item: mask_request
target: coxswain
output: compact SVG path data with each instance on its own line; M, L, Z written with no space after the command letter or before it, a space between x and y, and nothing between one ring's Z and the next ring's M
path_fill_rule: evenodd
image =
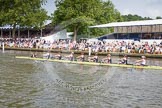
M119 64L128 64L128 59L127 55L123 55L125 56L123 58L119 60Z
M76 56L77 60L78 60L82 62L86 61L85 60L85 58L84 53L81 53L81 55L77 57Z
M74 61L74 52L71 52L71 54L65 57L67 58L71 61Z
M111 54L108 54L107 57L102 59L102 62L107 63L112 63Z
M91 57L88 58L88 61L91 62L91 61L94 62L98 62L98 56L96 52L95 56Z
M136 65L138 65L145 66L146 64L146 57L145 56L141 56L141 59L136 61Z
M62 59L62 56L60 52L58 54L54 55L54 58L60 60Z

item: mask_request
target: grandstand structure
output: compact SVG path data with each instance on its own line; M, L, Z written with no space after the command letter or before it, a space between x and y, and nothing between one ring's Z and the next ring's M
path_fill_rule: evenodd
M132 39L136 40L145 39L162 39L162 19L158 19L154 20L147 20L137 21L121 22L115 22L106 24L91 26L88 27L91 28L114 28L114 32L113 33L104 35L98 38L99 39L101 40L106 39Z
M32 27L21 27L18 25L16 26L15 35L16 38L31 38L40 37L52 34L55 32L54 29L54 28L51 24L52 21L51 20L47 20L45 21L43 27L44 25L43 29L36 29ZM4 25L6 26L1 26L0 29L0 38L12 38L12 33L13 27L9 25Z

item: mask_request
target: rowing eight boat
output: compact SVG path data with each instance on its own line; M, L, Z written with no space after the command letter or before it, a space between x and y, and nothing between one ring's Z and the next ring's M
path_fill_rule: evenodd
M162 67L158 66L140 66L132 65L118 64L111 64L101 63L87 62L72 61L64 60L59 60L53 59L39 58L34 58L23 56L17 56L14 58L21 59L35 60L42 61L56 62L65 63L76 64L87 65L102 66L107 66L120 67L131 68L146 69L147 69L162 70Z

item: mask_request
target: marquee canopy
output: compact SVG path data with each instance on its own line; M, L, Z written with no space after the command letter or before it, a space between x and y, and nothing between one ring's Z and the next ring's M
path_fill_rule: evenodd
M122 22L116 22L105 24L98 25L94 26L89 26L89 28L106 28L115 27L119 27L134 26L141 26L156 25L161 25L162 23L162 19L157 19L155 20L148 20L136 21Z

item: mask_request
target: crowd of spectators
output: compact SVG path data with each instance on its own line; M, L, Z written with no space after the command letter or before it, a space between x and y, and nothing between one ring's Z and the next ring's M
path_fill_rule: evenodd
M162 41L159 43L158 44L155 40L153 43L146 42L142 42L138 41L139 42L133 41L124 41L126 40L119 41L115 40L110 42L102 41L88 41L84 40L76 42L72 42L71 40L57 40L52 42L44 40L32 38L15 38L17 39L8 38L2 39L4 38L0 38L0 46L4 42L5 47L18 48L28 48L45 49L55 50L54 49L66 50L87 51L88 51L90 48L92 52L116 52L133 53L139 53L158 54L162 54Z

